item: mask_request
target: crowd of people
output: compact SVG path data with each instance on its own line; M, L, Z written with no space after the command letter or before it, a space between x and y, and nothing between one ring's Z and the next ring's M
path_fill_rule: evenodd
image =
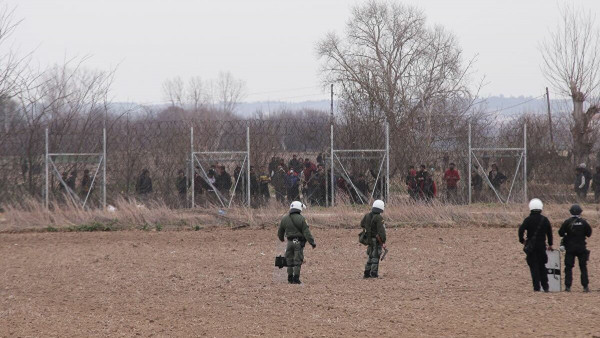
M79 181L79 184L77 184L78 178L78 171L73 169L70 173L66 171L62 173L61 178L58 184L58 188L59 192L66 193L69 189L71 194L78 197L83 199L90 194L93 189L92 184L92 178L88 169L85 169L83 175Z
M301 200L307 204L323 206L330 202L331 172L325 164L323 154L319 154L314 162L308 158L302 158L295 155L287 161L281 157L273 156L267 166L250 167L250 174L248 178L244 167L236 166L231 176L225 165L217 163L211 164L208 170L197 165L194 175L193 187L196 204L227 204L233 194L234 200L240 203L245 202L249 182L252 207L265 206L273 196L281 204L288 204L296 200ZM334 177L334 182L338 191L338 196L353 203L361 204L368 203L371 193L369 189L370 185L365 174L359 174L347 176L343 175ZM177 176L175 184L180 197L181 204L185 206L192 184L188 179L184 170L179 170ZM151 181L147 169L143 170L136 185L136 192L142 196L152 192ZM379 184L375 184L373 194L375 198L382 198L385 192L382 187L383 177L377 177L373 169L370 173Z
M307 158L299 158L296 154L288 161L280 157L273 156L267 166L261 167L257 171L254 166L250 166L250 192L254 207L264 205L273 197L283 205L299 199L308 204L322 206L330 202L331 172L325 163L323 154L319 154L314 162ZM243 202L247 193L247 176L244 168L236 166L231 176L224 164L213 163L206 172L197 165L194 175L194 191L197 204L227 202L233 193L237 202ZM440 198L448 203L459 203L466 202L458 194L461 175L452 161L439 179L444 185L445 193L442 197L434 176L434 169L421 164L418 171L413 165L409 166L405 181L408 196L414 201L430 202ZM354 204L365 204L372 198L385 199L385 177L369 169L370 179L363 173L334 176L334 182L339 198ZM495 199L495 192L499 193L508 179L495 162L487 174L483 175L482 171L476 164L471 172L472 203ZM600 203L600 166L595 168L596 172L592 174L587 168L586 163L576 166L574 188L579 202L585 202L591 189L596 203ZM87 168L79 179L77 170L63 172L58 187L59 192L66 193L68 189L73 194L83 199L93 190L91 172ZM153 192L152 178L148 169L143 169L136 181L135 192L142 200ZM186 205L191 186L184 170L178 170L175 183L182 205ZM489 186L488 193L484 194L484 186Z
M434 168L428 170L426 165L421 165L418 171L411 165L408 170L405 180L406 187L409 195L412 200L430 202L439 197L438 195L439 191L434 176ZM445 201L449 203L459 203L462 201L458 193L459 182L461 178L460 172L456 168L455 163L451 162L446 170L445 170L441 179L445 187ZM482 195L484 184L484 178L481 176L479 167L475 165L471 173L472 201L481 201L483 197ZM495 190L499 191L502 185L507 181L507 177L503 173L499 171L497 164L491 164L491 169L487 175L487 179Z

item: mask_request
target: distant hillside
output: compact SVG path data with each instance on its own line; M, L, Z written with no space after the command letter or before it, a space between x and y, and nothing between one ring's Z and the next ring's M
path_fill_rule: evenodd
M516 97L492 96L478 101L482 109L487 112L494 112L499 111L503 114L508 115L527 113L544 113L547 111L546 100L544 97L538 98L520 96ZM239 104L236 110L237 115L245 118L255 116L255 112L262 112L266 117L271 113L283 111L297 111L305 109L316 110L320 110L326 112L330 111L330 100L319 100L317 101L287 102L275 101L244 102ZM134 114L141 111L138 104L121 102L112 104L112 108L117 112L132 111ZM569 100L551 100L551 107L553 114L569 111L571 106ZM154 104L150 107L160 109L168 106L168 104Z
M525 96L515 97L493 96L478 101L484 111L491 112L500 111L504 114L509 115L527 113L545 113L547 110L547 105L545 97L535 99L532 97L523 97ZM320 110L330 112L330 101L326 100L320 101L286 102L276 102L272 101L258 102L249 102L241 103L236 110L238 114L245 117L249 117L258 111L262 111L266 116L270 112L277 112L283 109L293 111L304 109L309 109ZM551 100L551 109L553 113L568 111L570 108L570 101L566 100Z

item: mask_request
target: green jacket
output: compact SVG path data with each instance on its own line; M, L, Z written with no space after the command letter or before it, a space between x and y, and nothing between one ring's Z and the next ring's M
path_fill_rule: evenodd
M376 237L378 234L382 242L385 243L386 241L386 234L384 221L381 215L377 213L369 212L363 218L361 222L361 228L365 229L369 240Z
M283 217L280 223L278 231L278 237L282 242L284 239L284 237L293 237L301 239L303 238L307 241L312 245L316 244L310 231L305 219L301 214L297 213L292 213Z

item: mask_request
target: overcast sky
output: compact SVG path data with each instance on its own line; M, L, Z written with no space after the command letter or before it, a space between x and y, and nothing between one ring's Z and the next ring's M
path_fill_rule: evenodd
M20 51L35 50L35 61L42 66L51 65L73 57L92 56L86 64L89 68L108 69L118 66L112 93L114 100L152 103L165 101L160 86L165 79L175 76L185 78L196 75L208 79L216 77L219 71L231 71L234 76L247 81L246 101L267 100L300 101L327 98L319 87L319 61L316 57L315 43L330 31L342 32L352 5L363 1L305 0L22 0L4 0L8 5L16 8L14 17L24 19L14 37ZM540 42L557 23L559 4L568 0L403 0L404 4L412 4L424 10L430 24L441 24L457 36L466 58L477 57L475 79L487 78L482 95L535 96L542 94L546 85L540 69L541 59L538 47ZM595 13L600 9L600 0L570 0Z

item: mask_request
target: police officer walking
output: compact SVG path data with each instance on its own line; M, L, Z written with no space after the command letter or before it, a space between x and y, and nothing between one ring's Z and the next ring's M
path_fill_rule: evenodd
M529 202L530 215L524 221L518 230L519 241L524 245L524 250L526 254L526 260L531 273L534 291L539 292L541 287L547 293L549 288L547 273L545 266L547 262L546 245L546 236L548 239L548 250L552 250L553 239L551 225L548 219L541 214L543 209L543 204L541 200L534 198ZM524 239L524 232L527 232L527 240Z
M592 230L588 222L581 217L582 209L578 204L574 204L570 209L571 217L564 222L558 232L559 236L564 237L562 244L565 248L566 252L565 257L565 291L570 293L572 282L572 271L575 261L575 257L577 257L581 274L581 282L584 292L589 292L588 283L589 285L587 266L590 251L586 249L586 238L591 236Z
M371 212L365 214L361 222L361 228L365 229L368 243L367 252L368 258L364 272L364 278L378 278L378 268L380 259L382 252L386 247L386 234L384 221L381 215L383 213L385 205L382 200L376 200L373 204Z
M288 283L293 284L301 284L300 277L300 272L304 257L303 250L307 240L314 250L316 246L315 241L310 231L305 219L301 214L302 210L305 206L300 201L295 201L291 203L289 214L283 217L280 223L278 231L278 239L283 242L287 237L287 245L285 255L287 263Z

